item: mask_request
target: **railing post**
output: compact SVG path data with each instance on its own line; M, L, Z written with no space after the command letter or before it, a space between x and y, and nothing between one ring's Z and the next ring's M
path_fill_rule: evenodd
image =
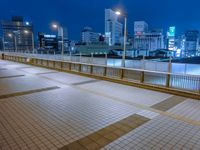
M79 56L80 54L79 58L80 56L79 60L80 58L80 62L82 62L82 54L80 52Z
M120 79L123 79L124 77L124 69L121 69L120 72Z
M63 68L63 62L61 60L61 71Z
M83 65L79 64L79 70L77 71L81 72L81 66Z
M55 68L56 64L55 60L54 62L53 60L53 68Z
M70 51L70 61L72 61L72 53Z
M71 71L71 63L69 63L69 71Z
M91 62L89 63L93 64L93 53L91 53Z
M104 70L104 76L107 76L107 67L105 65Z
M144 83L144 71L141 72L140 81L142 83Z
M49 68L49 60L47 58L47 65Z
M4 52L3 54L2 52L2 60L6 59L4 58L5 56Z
M170 55L170 60L168 64L168 71L166 81L166 87L170 87L170 82L171 74L172 62L171 57Z
M90 69L90 74L93 74L93 66L91 64Z
M107 67L107 62L108 56L107 58L107 53L105 53L105 64Z
M170 87L170 77L171 77L170 73L167 74L166 83L166 87Z

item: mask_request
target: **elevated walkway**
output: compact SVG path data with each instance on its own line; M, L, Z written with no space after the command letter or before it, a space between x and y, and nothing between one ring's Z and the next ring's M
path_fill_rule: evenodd
M111 82L64 72L59 71L64 69L65 64L59 62L41 60L32 60L25 58L7 56L7 59L23 62L21 63L4 60L0 60L0 149L16 149L14 150L23 149L49 149L53 150L60 149L64 150L73 149L89 149L151 149L200 149L200 103L198 100L170 94ZM53 66L58 70L29 65L36 63L42 65L48 63L50 67L53 62ZM71 64L72 69L77 65ZM93 66L94 72L96 66Z

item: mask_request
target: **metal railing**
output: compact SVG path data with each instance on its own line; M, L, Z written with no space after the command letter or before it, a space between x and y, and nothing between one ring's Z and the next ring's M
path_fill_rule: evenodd
M153 71L164 72L170 72L176 74L183 74L200 75L200 64L189 64L179 63L161 62L157 60L156 61L152 60L144 60L146 59L139 60L135 60L134 58L132 59L126 59L125 68L141 69ZM9 55L23 56L26 57L35 57L45 59L52 59L56 60L69 61L85 63L92 64L105 65L113 67L121 67L122 61L122 59L118 58L110 58L106 55L99 58L100 57L93 57L95 56L91 54L91 56L84 56L80 54L73 54L69 53L62 56L63 55L57 54L45 54L41 52L42 53L31 53L15 52L1 52ZM171 67L170 71L168 68L169 63L170 63Z
M3 59L8 60L15 61L23 63L29 63L29 64L41 66L46 67L53 69L57 69L63 71L69 71L94 76L123 81L133 83L154 86L152 87L159 88L163 88L192 93L194 94L198 94L200 98L200 76L195 75L191 75L177 74L163 72L151 71L140 69L125 68L119 67L112 67L104 65L92 64L77 62L49 59L43 58L45 59L34 57L18 56L14 56L6 54L5 54Z

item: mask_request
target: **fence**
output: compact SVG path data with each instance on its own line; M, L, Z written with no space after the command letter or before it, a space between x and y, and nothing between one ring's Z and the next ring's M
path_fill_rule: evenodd
M76 62L68 61L54 60L50 59L33 57L15 56L5 54L3 59L8 60L35 65L39 66L46 67L53 69L57 69L63 71L68 71L72 72L101 78L119 82L127 83L133 85L152 88L156 90L168 92L175 94L179 94L190 97L200 99L200 76L192 75L176 74L163 72L153 71L149 71L140 69L124 68L118 67L114 67L103 65L92 64Z

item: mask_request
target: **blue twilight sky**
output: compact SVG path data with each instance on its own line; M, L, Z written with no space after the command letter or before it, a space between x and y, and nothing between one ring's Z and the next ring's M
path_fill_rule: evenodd
M94 29L92 30L103 33L104 31L104 8L121 8L128 13L128 28L130 33L133 33L133 24L135 20L144 20L148 23L150 27L155 28L162 28L166 31L167 27L171 25L175 25L177 29L178 34L184 33L185 30L190 29L195 29L200 30L200 0L1 0L0 5L0 20L5 19L9 19L13 15L19 15L24 16L25 20L32 21L34 25L34 32L43 31L43 32L52 33L51 29L49 24L53 21L57 21L63 26L68 28L69 38L75 40L79 40L81 31L84 26L90 26Z

